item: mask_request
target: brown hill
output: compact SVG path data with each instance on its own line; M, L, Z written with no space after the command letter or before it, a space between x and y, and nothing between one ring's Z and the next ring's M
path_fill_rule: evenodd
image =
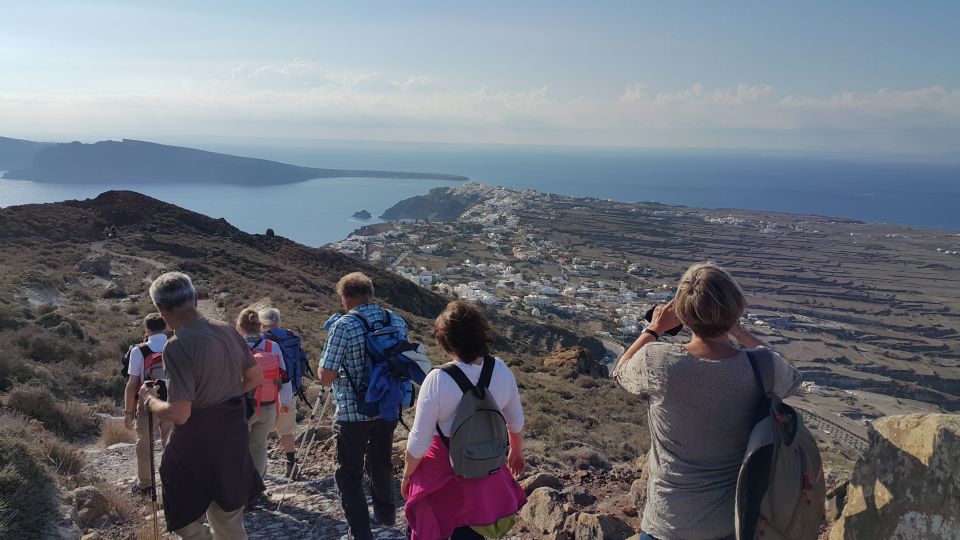
M25 456L36 454L37 463L62 462L64 454L82 464L83 456L62 442L84 443L101 431L95 411L117 414L124 382L118 371L120 354L142 334L138 322L153 308L146 292L151 280L164 271L176 269L190 273L199 289L201 310L209 316L231 322L242 308L267 297L283 313L285 325L299 329L313 363L319 359L325 337L321 325L340 308L333 292L337 278L356 269L373 276L379 297L409 321L412 336L425 342L435 364L447 361L431 337L432 319L450 300L380 268L326 249L309 248L278 236L247 234L221 219L214 219L133 192L111 191L91 200L0 208L0 394L0 454L24 452L18 441L41 439ZM531 472L550 472L566 483L580 483L599 493L606 493L590 510L616 509L630 504L629 485L638 473L632 463L647 447L644 406L619 394L609 381L544 365L543 360L555 348L578 346L595 354L601 349L598 341L561 326L499 314L491 316L498 334L495 351L515 368L527 415L528 459ZM36 466L34 484L72 488L98 481L80 468ZM55 500L46 506L33 500L36 531L45 531L56 508ZM125 518L119 514L105 527L120 536L137 522L135 511ZM21 418L40 420L44 427L34 434ZM0 486L0 501L16 501L19 492L6 493Z

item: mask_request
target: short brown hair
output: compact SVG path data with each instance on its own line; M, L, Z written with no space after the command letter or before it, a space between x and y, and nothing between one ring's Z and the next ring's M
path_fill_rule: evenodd
M145 316L143 322L144 327L147 331L154 332L160 332L165 331L167 326L165 321L158 312L154 312Z
M681 277L674 301L675 312L681 321L695 334L701 337L719 337L727 334L745 312L747 306L745 297L740 287L726 270L711 262L693 264Z
M373 282L370 277L360 272L353 272L342 277L338 282L336 286L336 293L342 297L353 298L372 297L374 294Z
M257 310L250 308L245 308L240 313L237 320L237 328L242 332L250 334L259 333L262 329L262 325Z
M487 320L476 306L464 301L455 301L448 304L444 311L436 318L434 325L434 336L444 350L465 362L473 362L477 357L490 355L489 344L493 342L493 332Z

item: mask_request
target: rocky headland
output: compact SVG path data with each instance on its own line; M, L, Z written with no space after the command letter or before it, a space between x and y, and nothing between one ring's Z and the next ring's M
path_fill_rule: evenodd
M166 183L211 183L249 185L271 185L292 183L321 178L361 177L403 179L428 179L452 181L467 181L466 177L457 175L419 172L332 169L297 166L268 160L237 156L189 148L128 139L120 141L101 141L90 145L78 142L55 144L33 143L11 139L0 139L0 158L7 154L9 165L0 169L9 169L4 177L41 182L117 184Z

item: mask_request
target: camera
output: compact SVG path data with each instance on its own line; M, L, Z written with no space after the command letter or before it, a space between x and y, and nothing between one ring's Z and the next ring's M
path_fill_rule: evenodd
M653 314L656 307L657 306L653 306L647 310L644 316L644 318L648 323L652 321ZM682 324L676 327L669 330L665 332L665 335L676 336L683 328Z

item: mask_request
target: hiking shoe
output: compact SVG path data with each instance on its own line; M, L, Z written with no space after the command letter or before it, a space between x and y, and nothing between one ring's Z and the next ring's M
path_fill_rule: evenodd
M296 461L288 461L286 464L286 471L284 476L292 480L296 480L296 477L299 477L299 468Z
M395 516L372 516L370 520L371 527L392 527L396 522Z

